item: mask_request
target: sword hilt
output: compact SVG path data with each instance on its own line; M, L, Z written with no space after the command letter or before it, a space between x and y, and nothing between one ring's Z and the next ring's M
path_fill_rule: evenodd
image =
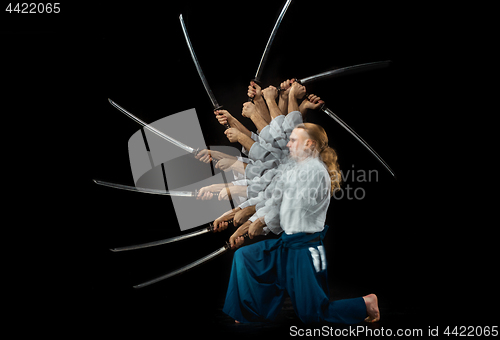
M208 230L213 232L214 230L213 222L212 224L211 222L208 228ZM233 219L232 219L228 221L222 221L224 222L228 222L229 225L227 226L232 225L234 226Z
M231 247L230 243L226 241L225 248L227 249L231 248ZM249 236L248 233L244 233L246 234L242 235L245 239L246 238Z
M223 106L219 105L215 108L214 107L214 112L220 110L224 109L223 108ZM230 125L226 123L225 125L224 123L225 128L228 129L230 128Z
M250 80L254 82L261 87L262 87L261 84L262 84L260 80L257 80L255 77L254 79ZM248 101L254 103L254 99L250 97L248 97Z
M194 197L197 197L199 193L199 190L195 190L194 193ZM218 197L219 193L220 192L212 192L213 195L217 197Z
M193 156L197 156L198 152L199 154L200 148L198 148L192 152ZM219 161L220 160L214 160L212 157L212 162L214 167L215 169L215 167ZM196 197L197 195L197 190L195 195Z
M284 87L283 89L279 84L276 88L277 88L278 92L285 91ZM296 78L293 78L291 79L296 81L294 82L299 82L297 83L302 84L300 80L301 79ZM290 83L290 87L292 84L294 83Z

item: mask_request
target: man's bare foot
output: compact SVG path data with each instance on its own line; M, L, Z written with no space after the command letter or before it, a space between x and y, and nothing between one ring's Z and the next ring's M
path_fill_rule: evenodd
M374 322L378 322L380 319L380 314L378 306L378 300L376 295L375 294L371 294L363 297L366 307L368 316L364 321L372 323Z
M239 324L241 323L237 320L235 320L236 325L237 324Z

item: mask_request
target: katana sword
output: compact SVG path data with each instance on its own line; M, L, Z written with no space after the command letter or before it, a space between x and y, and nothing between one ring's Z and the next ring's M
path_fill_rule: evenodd
M376 157L379 162L396 178L396 176L394 172L384 160L376 153L374 149L370 147L368 143L367 143L352 129L328 108L323 104L321 108L320 109L332 118L352 135L362 144L369 150L372 155Z
M210 87L202 70L189 37L183 18L182 13L179 18L185 39L187 44L192 58L198 73L204 86L207 93L212 103L214 110L215 111L219 110L223 108L223 106L219 105ZM230 128L229 124L225 124L225 128Z
M227 252L231 247L227 241L224 246L217 250L189 264L178 269L156 278L146 282L133 286L136 289L145 287L158 282L177 275L185 272L200 265L209 261ZM247 233L242 236L247 238L248 234Z
M112 106L116 108L130 118L141 125L157 135L184 150L196 156L200 149L195 149L190 147L183 143L167 135L153 127L145 123L145 122L138 118L110 99L108 97L108 100Z
M189 197L197 197L199 192L198 190L192 191L174 191L154 189L131 186L115 183L108 182L94 179L93 181L97 184L103 186L124 190L135 192L151 194L164 195L168 196ZM218 196L219 192L213 192L213 196Z
M375 62L355 65L338 69L328 71L305 78L301 79L296 79L297 82L303 85L318 80L343 75L353 74L359 72L377 69L387 67L391 61L387 61ZM332 118L352 135L369 150L372 155L391 173L394 178L396 178L394 171L389 166L375 151L369 144L362 139L359 135L328 108L324 104L319 108ZM280 88L278 89L281 91L284 89ZM309 94L306 94L306 99L307 97Z
M367 63L350 66L327 71L308 77L300 79L295 78L295 81L300 84L305 85L312 82L324 79L341 76L354 74L360 72L368 71L388 67L391 61L389 59L388 61L384 61ZM278 86L278 91L282 91L285 90Z
M267 61L270 50L270 46L271 46L276 35L277 31L288 8L292 0L287 0L282 9L275 24L267 43L259 64L253 81L260 85L260 79L262 75L263 67Z
M219 105L210 87L209 86L196 56L188 34L187 29L184 22L182 14L180 14L179 18L185 39L187 44L194 63L207 93L212 103L215 112L216 111L222 109L222 105ZM225 184L226 184L226 189L228 189L227 181L223 170L221 174ZM232 200L229 200L232 209L234 209L234 204ZM229 122L223 125L228 129L230 128Z
M110 250L114 252L126 251L146 248L161 245L175 242L201 235L215 231L212 223L211 222L208 227L186 234L174 237L161 240L155 241L134 245L115 248ZM230 224L234 223L233 220L229 220L231 221L226 221Z

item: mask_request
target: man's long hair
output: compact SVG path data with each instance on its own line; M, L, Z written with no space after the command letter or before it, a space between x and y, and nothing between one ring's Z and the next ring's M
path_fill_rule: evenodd
M320 126L316 124L310 123L304 123L296 126L296 128L300 128L305 130L308 134L310 139L315 142L315 149L319 154L320 158L326 166L328 170L330 176L331 182L331 196L337 190L339 190L341 185L342 179L338 162L338 157L336 151L328 145L328 137L325 130Z

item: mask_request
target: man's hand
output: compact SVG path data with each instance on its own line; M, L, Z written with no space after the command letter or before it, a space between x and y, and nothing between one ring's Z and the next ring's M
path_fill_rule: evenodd
M238 159L228 158L223 158L216 164L215 168L218 169L225 171L231 168L231 167L237 160Z
M197 159L201 161L201 162L208 163L211 161L212 161L212 154L211 150L205 149L201 150L200 150L195 157Z
M218 198L219 201L224 200L232 200L231 191L229 188L222 188L219 193ZM233 187L234 189L234 186Z
M230 244L232 249L235 249L240 247L244 243L244 239L243 235L247 233L250 223L248 220L246 223L239 227L235 233L230 237L229 242Z
M229 159L233 159L235 161L238 159L234 156L228 155L219 151L213 150L204 149L199 151L195 157L197 159L205 163L208 163L214 159L219 160L225 158Z
M268 87L262 91L262 93L266 101L275 100L277 99L278 93L277 89L273 86L270 86Z
M243 209L242 209L235 214L233 224L236 226L242 225L245 222L254 214L256 210L255 205L254 206L250 206Z
M250 102L245 102L243 105L242 112L242 116L251 119L257 112L255 104L254 104Z
M213 222L214 232L218 231L219 232L226 229L228 225L228 221L229 221L234 218L235 213L242 209L238 207L238 208L233 209L228 211L222 215Z
M302 85L297 82L294 82L291 87L290 92L290 96L294 97L295 99L299 99L303 98L306 93L306 89L305 86Z
M231 143L233 143L238 142L238 138L241 132L235 128L230 128L226 130L224 132Z
M209 200L213 198L213 192L216 192L212 186L205 186L207 187L202 187L198 192L196 199L207 200Z
M302 102L300 106L300 110L302 113L302 109L316 109L320 107L321 105L325 103L321 98L313 94L310 94L307 99Z
M256 236L258 236L262 234L263 229L266 225L264 221L263 223L264 218L262 217L263 218L259 218L252 223L250 224L248 232L250 240L251 239L252 239Z
M287 80L283 82L280 85L280 89L281 87L282 91L280 91L280 97L282 97L288 99L288 97L292 84L295 80L296 79L289 80L291 79L287 79Z
M221 183L219 184L213 184L209 186L203 187L198 191L197 199L208 200L213 198L213 193L218 192L223 188L227 187L225 186L232 187L233 185L232 183L224 184L226 183Z
M247 186L245 185L233 185L232 187L226 188L221 189L218 196L219 201L232 199L231 195L235 195L245 197L247 196Z
M249 86L248 87L248 91L247 93L248 97L252 98L255 100L253 101L260 100L262 96L261 90L261 87L256 83L253 81L251 81Z
M217 119L221 125L225 125L227 124L231 125L232 121L235 118L226 110L218 110L214 111L214 115L215 114Z

